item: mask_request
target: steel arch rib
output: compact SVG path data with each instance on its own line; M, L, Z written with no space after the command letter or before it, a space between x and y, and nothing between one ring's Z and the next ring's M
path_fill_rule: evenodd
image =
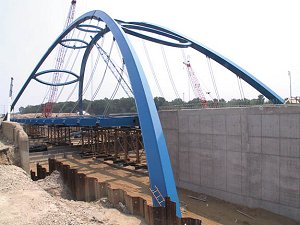
M139 119L141 127L146 154L148 168L151 188L157 186L164 197L168 196L174 202L176 202L176 215L181 217L180 205L170 160L163 132L157 110L144 72L138 58L124 31L117 22L102 11L97 10L84 14L83 17L93 14L94 18L102 20L107 26L112 33L119 47L125 62L135 98ZM80 77L83 81L86 62L93 45L100 37L99 35L93 39L87 48L82 61ZM159 204L153 196L153 204L157 206Z
M38 63L24 84L14 100L11 106L11 110L13 110L16 104L23 93L29 84L31 80L35 78L36 73L47 58L51 53L56 46L62 41L64 37L68 35L69 31L70 32L80 24L86 20L94 18L94 12L96 11L92 11L83 15L77 19L72 23L63 31L49 48ZM104 30L98 31L103 34L109 31L106 29L102 29Z
M36 66L16 97L11 108L12 110L22 94L32 79L34 79L36 73L40 67L52 51L68 33L83 21L94 18L103 21L109 29L105 29L96 35L91 41L87 47L83 57L79 78L79 95L82 101L82 88L86 63L87 59L94 44L102 35L110 30L118 44L126 65L135 98L138 113L143 136L144 145L146 153L150 182L151 187L157 186L164 197L168 196L174 202L176 202L176 215L181 217L180 205L170 160L163 132L159 118L153 98L143 70L138 58L125 33L116 21L103 12L97 10L86 13L73 22L56 40L50 47ZM153 197L153 204L158 206L157 200Z
M90 18L80 17L75 21L66 29L62 32L59 36L49 48L38 63L26 81L17 95L13 102L11 106L11 110L15 109L14 108L14 107L25 90L29 84L31 80L35 78L35 75L36 73L47 58L51 53L53 50L69 32L79 24L84 21Z
M189 47L190 47L212 59L238 76L254 88L270 100L275 104L284 104L284 100L266 85L260 81L251 74L230 60L202 44L171 30L160 26L148 23L140 22L126 22L119 20L118 21L122 26L122 23L132 25L134 25L136 29L140 29L137 27L141 25L140 30L147 30L151 33L150 28L157 32L152 32L157 34L161 32L165 32L169 34L186 40L191 43ZM155 39L146 38L150 41L153 41L160 44L164 44L161 42L153 40ZM124 31L127 32L126 27L124 27ZM143 28L146 27L147 29Z

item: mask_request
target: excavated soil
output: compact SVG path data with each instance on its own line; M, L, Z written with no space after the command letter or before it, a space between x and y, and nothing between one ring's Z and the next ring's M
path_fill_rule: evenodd
M128 215L122 213L116 209L112 209L105 207L108 205L106 199L101 199L100 201L88 203L79 201L68 200L69 197L68 192L65 188L58 172L54 172L51 176L37 182L33 182L21 168L11 165L0 165L0 224L9 224L11 225L28 224L51 225L49 224L64 225L90 224L125 225L143 225L146 223L141 219Z

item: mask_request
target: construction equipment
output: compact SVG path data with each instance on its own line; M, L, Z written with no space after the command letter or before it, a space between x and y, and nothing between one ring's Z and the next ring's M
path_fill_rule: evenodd
M46 117L51 117L54 103L56 102L56 98L58 89L58 87L54 85L51 85L49 91L48 100L45 104L43 110L43 116ZM62 44L59 48L55 64L55 69L58 71L62 68L66 54L66 50L67 50ZM67 19L64 26L64 30L70 25L74 18L76 4L76 0L72 0ZM60 73L58 72L54 72L53 75L52 84L56 84L60 83L61 77L62 77ZM69 33L66 37L67 39L68 37Z
M200 83L193 70L191 64L189 60L185 61L187 62L183 62L187 69L189 80L196 98L198 98L202 107L205 108L209 105L208 104L201 88Z

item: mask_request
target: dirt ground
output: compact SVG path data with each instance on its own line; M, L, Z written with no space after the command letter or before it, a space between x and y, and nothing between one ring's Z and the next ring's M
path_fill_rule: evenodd
M96 224L119 225L142 225L146 224L143 220L129 215L124 214L117 210L105 207L105 199L95 202L90 203L68 200L61 197L68 197L67 191L63 188L59 173L55 173L43 180L34 183L21 168L11 165L0 165L0 224L7 225L32 224L47 225L54 224L59 225Z
M40 224L44 225L49 224L108 224L112 225L117 224L137 224L141 225L146 224L142 219L123 214L116 209L106 208L110 206L106 200L99 201L90 203L68 200L68 192L63 187L58 174L54 174L41 181L33 182L25 173L21 168L10 165L1 165L2 164L12 164L12 161L8 162L5 154L3 159L0 157L0 224ZM182 189L178 189L182 212L184 217L190 216L196 218L200 218L203 225L214 225L218 224L231 225L237 224L242 225L295 225L300 223L282 216L277 215L261 209L252 209L234 204L229 203L216 198ZM60 160L85 173L89 176L98 178L99 181L107 181L114 187L124 189L132 195L140 196L151 203L151 194L149 190L149 180L147 176L115 168L101 162L90 159L81 159L69 156L66 158L61 158ZM0 136L0 148L4 149L13 146L6 140L1 140ZM36 170L35 162L31 162L31 169Z
M216 198L182 189L178 189L179 198L181 202L181 208L183 217L192 217L201 219L203 225L216 225L218 224L231 225L235 224L244 225L299 225L300 223L282 216L270 212L265 210L256 208L252 209L220 200ZM106 181L110 183L112 187L119 188L125 190L132 195L140 196L147 200L147 202L151 202L151 193L149 190L149 181L148 176L142 175L116 168L115 168L97 160L89 159L82 159L76 156L69 156L66 158L58 158L58 160L71 166L71 168L75 168L91 177L95 177L100 181ZM32 163L32 170L36 166Z

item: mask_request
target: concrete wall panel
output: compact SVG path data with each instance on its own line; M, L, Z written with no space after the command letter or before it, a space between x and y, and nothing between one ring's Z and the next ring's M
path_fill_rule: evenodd
M260 137L249 137L249 152L257 153L261 153L262 151L262 138Z
M242 159L241 154L240 152L228 151L227 152L227 163L226 161L227 169L227 191L233 193L237 194L241 194L242 190Z
M239 114L237 115L227 115L226 118L226 128L227 132L225 133L228 135L240 135L241 133L241 118Z
M277 203L279 202L279 165L280 161L279 160L279 156L265 155L263 155L262 158L262 199L265 200Z
M227 136L227 140L226 147L227 145L227 150L232 151L237 151L241 152L242 146L241 140L241 136L239 135L234 135L236 136L230 135Z
M215 109L183 110L168 112L160 112L162 120L168 121L162 122L172 163L178 186L183 188L217 197L221 199L255 208L259 207L300 221L300 107L290 106L283 106ZM171 120L178 121L173 123Z
M215 115L213 121L213 134L226 134L226 119L225 115Z
M262 139L262 153L266 154L275 155L279 155L280 153L280 145L279 141L281 141L277 138L267 138L267 137Z
M299 118L299 114L283 114L285 115L280 115L280 137L293 138L299 138L300 136L300 129Z
M262 136L265 137L279 137L279 115L262 115Z
M248 122L249 136L261 137L262 127L262 116L260 115L248 115Z
M213 135L212 138L212 149L215 150L226 150L226 146L227 144L226 137L228 136L224 135Z
M299 202L300 204L300 192L299 188L300 188L299 184L300 176L300 160L296 158L282 157L280 160L280 202L284 205L296 207L300 207ZM297 181L299 182L295 182L295 180Z
M226 151L221 150L219 151L214 150L213 153L213 164L214 172L213 176L214 184L214 188L220 190L226 191L227 178L226 169L227 171L226 164L227 163L226 156Z
M282 156L295 157L299 158L300 156L300 139L290 138L281 138L280 141L280 155Z

